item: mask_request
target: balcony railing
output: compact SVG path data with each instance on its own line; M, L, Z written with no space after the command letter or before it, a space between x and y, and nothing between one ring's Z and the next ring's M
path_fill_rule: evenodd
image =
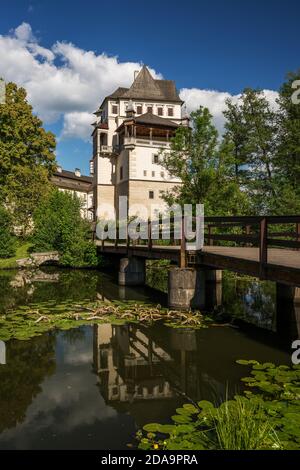
M165 139L163 140L155 137L151 139L137 136L138 137L124 137L124 147L134 145L138 145L156 147L164 147L168 148L170 146L170 142L169 141Z
M104 145L100 145L100 153L109 154L118 154L119 152L119 146L112 146Z

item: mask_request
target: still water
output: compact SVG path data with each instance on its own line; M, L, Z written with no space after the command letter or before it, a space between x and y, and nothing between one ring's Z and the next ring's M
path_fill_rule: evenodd
M6 345L6 365L0 365L0 449L126 449L128 443L132 443L136 431L147 422L168 422L176 407L189 400L209 399L217 403L242 389L241 378L247 374L247 369L234 363L236 359L253 359L290 365L290 345L288 336L293 329L287 328L283 335L278 328L275 293L272 286L245 280L240 281L224 279L222 291L217 293L218 301L213 313L226 319L231 325L198 330L174 329L160 325L150 327L133 325L113 326L109 324L83 327L66 331L54 331L27 341L9 340ZM71 271L44 269L31 275L13 271L0 273L0 311L20 305L52 299L59 301L102 298L115 299L134 299L165 303L165 296L149 288L121 288L107 275L94 271ZM149 281L164 288L164 274L152 274Z

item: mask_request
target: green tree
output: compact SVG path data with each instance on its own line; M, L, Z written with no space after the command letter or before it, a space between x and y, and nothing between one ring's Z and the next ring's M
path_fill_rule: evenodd
M278 192L280 195L274 209L278 213L282 211L287 214L296 214L300 212L300 105L299 101L300 95L299 91L300 85L300 70L289 73L286 80L280 88L278 101L279 107L278 119L279 127L278 147L276 157L276 169Z
M31 215L36 205L38 198L42 196L47 188L48 180L55 168L55 157L54 152L56 144L54 135L50 132L46 132L42 126L42 121L32 112L32 108L27 101L25 88L19 88L13 83L7 83L6 89L5 103L0 105L0 199L8 203L15 219L15 224L24 223Z
M201 107L191 114L191 128L179 127L174 138L172 139L170 152L163 152L163 164L171 175L181 179L182 183L173 190L164 194L165 199L170 205L174 202L185 203L201 203L205 205L205 214L210 215L228 215L238 213L244 213L247 209L247 201L245 195L240 190L236 180L232 174L232 161L226 145L219 146L217 131L212 122L212 117L207 108Z
M225 123L225 130L223 138L223 147L226 147L227 154L231 156L231 164L233 165L235 178L239 181L243 180L245 173L245 165L247 161L246 147L247 139L247 133L246 124L243 118L243 114L239 103L235 103L230 99L226 99L226 108L223 114L226 120Z
M11 217L6 209L0 205L0 258L9 258L15 254L15 239L12 234Z
M77 197L54 188L40 204L34 214L34 223L33 246L34 251L49 251L54 250L60 253L60 263L67 266L79 267L94 266L98 263L95 244L89 239L90 231L89 223L81 218L80 214L81 202Z
M239 183L247 193L251 201L252 208L252 212L257 213L268 213L271 204L277 195L277 189L275 167L275 158L278 142L278 124L276 112L272 110L268 101L261 90L254 90L247 87L241 96L238 103L227 102L227 108L224 113L226 119L224 139L227 143L227 148L231 147L232 161L234 162Z

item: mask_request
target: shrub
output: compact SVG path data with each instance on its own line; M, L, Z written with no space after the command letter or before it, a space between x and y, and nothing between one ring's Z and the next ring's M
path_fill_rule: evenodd
M15 238L12 234L12 224L10 215L4 207L0 206L0 258L9 258L14 256L16 249L15 242Z
M54 250L60 252L60 262L62 265L76 267L85 267L96 266L98 262L95 244L89 239L90 231L89 223L81 218L80 212L81 202L76 196L54 189L41 203L34 214L34 233L32 238L34 251L50 251Z

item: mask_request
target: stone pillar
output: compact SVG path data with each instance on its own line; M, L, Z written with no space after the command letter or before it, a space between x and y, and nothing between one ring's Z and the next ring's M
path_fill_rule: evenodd
M205 271L206 287L206 302L205 306L207 310L212 310L213 308L222 304L222 270L208 269Z
M168 304L170 308L187 310L191 308L199 309L203 309L205 305L205 274L203 270L197 270L193 268L174 268L169 271L168 278Z
M300 287L291 286L278 283L276 285L276 329L278 334L290 341L291 341L300 337Z
M131 257L129 258L122 258L120 261L119 275L118 276L119 285L124 286L130 286L145 285L145 261L143 258Z

